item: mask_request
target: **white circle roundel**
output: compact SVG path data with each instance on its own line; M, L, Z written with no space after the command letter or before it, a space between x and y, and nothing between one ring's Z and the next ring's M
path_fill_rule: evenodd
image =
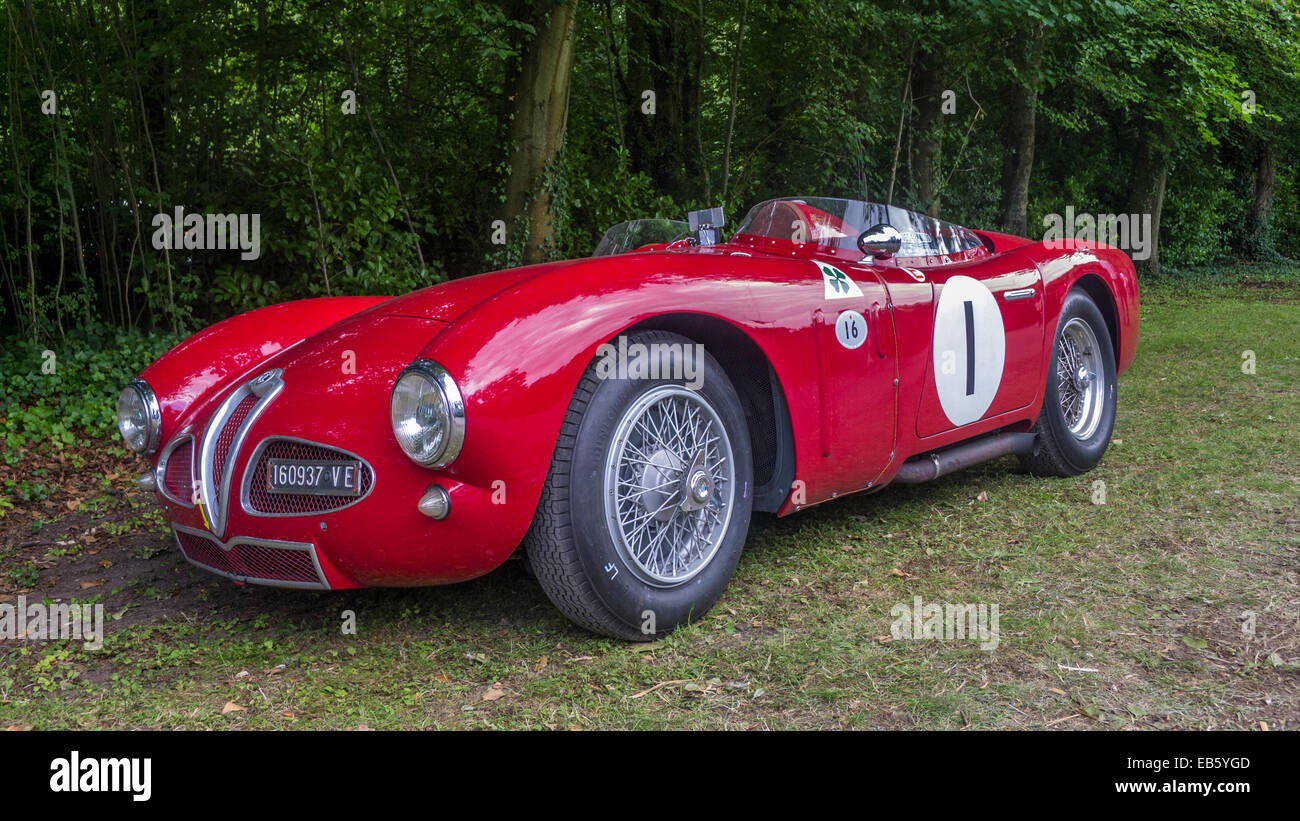
M867 324L862 314L853 310L847 310L839 314L835 327L837 340L844 348L852 350L858 348L867 340Z
M981 282L966 276L953 276L943 285L936 310L933 343L933 368L938 396L943 412L954 425L961 426L979 420L989 408L999 388L1005 362L1005 332L999 307L993 294Z

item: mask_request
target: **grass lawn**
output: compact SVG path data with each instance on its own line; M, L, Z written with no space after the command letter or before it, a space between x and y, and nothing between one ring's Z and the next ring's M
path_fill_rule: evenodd
M1072 480L1036 480L1005 459L925 484L840 500L784 519L757 518L733 583L710 617L649 646L593 638L558 615L517 560L476 582L434 589L309 593L235 586L183 563L149 497L131 484L140 463L106 456L109 444L27 459L17 471L40 486L0 507L0 603L45 598L103 603L110 622L102 650L70 643L0 642L0 727L71 728L978 728L1300 728L1300 283L1264 279L1195 290L1160 282L1145 291L1137 362L1119 384L1119 416L1111 449L1096 472ZM995 651L964 640L892 640L890 608L917 596L929 602L998 604L1002 637ZM342 633L345 610L355 614L356 635ZM1253 352L1254 374L1243 373L1246 351Z

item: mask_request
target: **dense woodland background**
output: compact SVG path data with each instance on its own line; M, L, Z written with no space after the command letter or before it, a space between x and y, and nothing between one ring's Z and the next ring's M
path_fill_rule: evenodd
M887 2L763 0L498 0L340 4L302 0L136 0L5 2L4 91L0 121L0 334L44 345L89 328L150 329L173 335L258 305L311 295L401 292L433 282L524 262L589 254L605 227L635 216L682 217L687 209L723 204L733 227L749 206L766 197L801 194L889 200L965 224L1040 237L1048 213L1151 213L1161 241L1142 273L1218 260L1293 257L1300 234L1300 7L1292 0L902 0ZM191 213L260 213L262 257L242 262L237 251L155 250L151 219L178 206ZM505 244L492 242L497 219L506 223ZM348 90L355 92L355 114L344 113Z

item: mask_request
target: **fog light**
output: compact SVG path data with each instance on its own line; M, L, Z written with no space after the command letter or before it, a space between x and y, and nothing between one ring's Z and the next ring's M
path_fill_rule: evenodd
M436 520L443 520L450 512L450 500L448 492L439 485L430 485L416 506L421 513Z

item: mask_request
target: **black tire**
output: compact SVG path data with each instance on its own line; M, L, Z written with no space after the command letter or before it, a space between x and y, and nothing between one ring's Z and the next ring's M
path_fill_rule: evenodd
M1032 453L1021 457L1022 465L1035 475L1067 477L1088 472L1098 464L1107 449L1113 432L1116 410L1116 372L1115 355L1107 325L1100 311L1090 297L1081 289L1074 289L1067 296L1059 318L1050 359L1042 408L1034 429L1038 435ZM1061 402L1064 363L1068 354L1063 349L1063 340L1068 326L1077 334L1076 321L1087 326L1095 341L1101 381L1100 410L1094 429L1072 432ZM1078 390L1067 385L1066 390Z
M602 378L594 359L581 379L565 417L538 509L525 541L528 560L543 591L566 616L579 625L599 634L635 641L650 641L685 623L701 618L719 598L733 574L746 538L752 506L752 459L747 425L738 396L722 368L707 352L698 366L702 380L693 395L677 397L678 401L707 403L720 421L732 454L734 474L730 493L730 517L716 526L721 537L694 576L678 584L654 584L642 579L615 540L605 507L607 462L624 418L640 417L639 404L672 389L661 386L686 386L685 379ZM686 338L659 330L628 334L628 343L695 345ZM660 373L679 373L663 367L675 359L668 351L662 353ZM678 515L670 497L661 497L673 517Z

